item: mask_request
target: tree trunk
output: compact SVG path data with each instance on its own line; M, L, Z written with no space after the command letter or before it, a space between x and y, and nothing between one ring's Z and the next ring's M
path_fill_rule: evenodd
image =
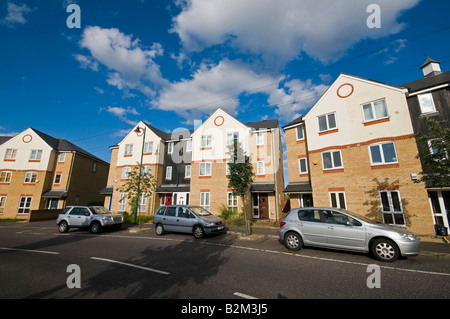
M244 216L246 231L246 235L250 235L252 234L251 215L251 210L246 209L246 204L245 195L241 197L243 205L244 212Z

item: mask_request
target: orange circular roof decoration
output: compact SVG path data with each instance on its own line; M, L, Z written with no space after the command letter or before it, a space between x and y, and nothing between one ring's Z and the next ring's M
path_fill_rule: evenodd
M224 120L223 116L217 116L214 120L214 124L217 126L221 126L224 122Z
M337 95L341 98L346 98L350 96L351 96L354 91L354 87L352 84L348 83L343 83L337 90Z
M22 137L22 141L25 143L28 143L32 141L32 136L29 134L27 134Z

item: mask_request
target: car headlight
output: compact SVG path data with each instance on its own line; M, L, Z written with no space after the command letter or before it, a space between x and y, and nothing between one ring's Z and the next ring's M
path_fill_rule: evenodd
M405 240L414 241L418 239L412 234L404 233L401 235L403 240Z
M103 219L105 221L110 221L113 219L109 216L104 216Z
M214 226L214 222L207 222L206 221L205 226L209 227Z

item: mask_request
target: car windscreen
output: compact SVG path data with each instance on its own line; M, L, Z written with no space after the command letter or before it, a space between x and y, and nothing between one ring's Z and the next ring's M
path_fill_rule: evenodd
M195 213L196 215L201 216L207 216L212 215L209 211L201 207L189 207L191 211Z
M101 206L89 206L89 208L93 214L110 214L112 213L105 208Z

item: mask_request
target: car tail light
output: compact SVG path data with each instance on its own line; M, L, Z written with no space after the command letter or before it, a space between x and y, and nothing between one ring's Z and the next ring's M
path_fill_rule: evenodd
M280 224L280 228L284 226L284 225L287 223L282 221Z

